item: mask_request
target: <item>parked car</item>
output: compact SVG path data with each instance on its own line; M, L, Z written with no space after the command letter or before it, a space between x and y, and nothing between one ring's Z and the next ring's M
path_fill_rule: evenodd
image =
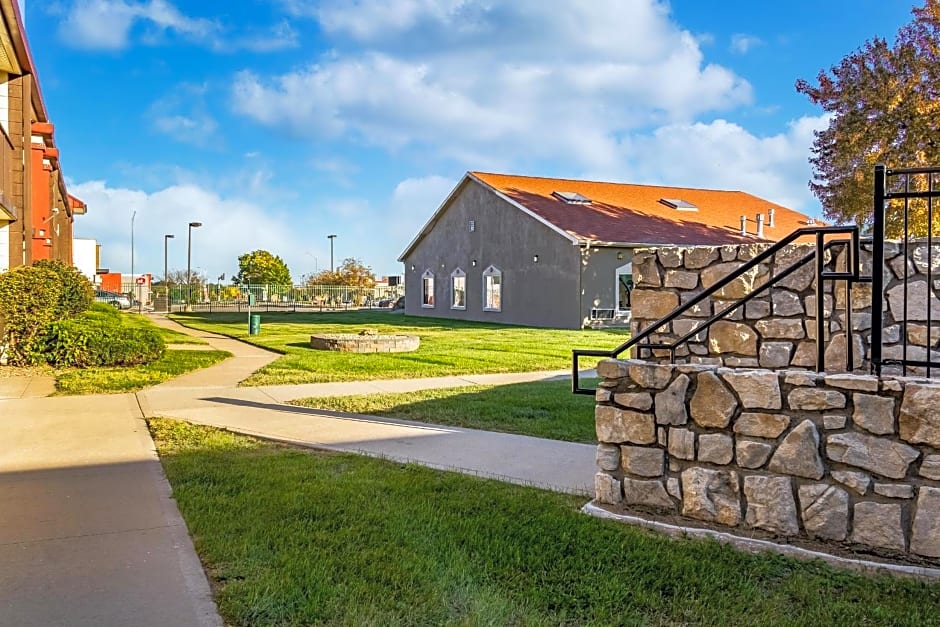
M132 305L131 301L126 295L109 291L97 290L95 292L95 301L109 304L119 309L130 309Z
M401 309L404 308L404 297L388 297L382 299L378 301L377 306L383 308Z

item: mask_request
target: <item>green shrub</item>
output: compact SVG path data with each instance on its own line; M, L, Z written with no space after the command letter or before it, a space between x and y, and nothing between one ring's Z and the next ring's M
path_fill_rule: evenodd
M147 328L131 328L123 326L119 315L115 311L107 312L96 308L74 318L52 322L45 339L45 357L50 364L61 367L70 366L80 367L134 365L149 363L160 359L165 353L165 343L157 329Z
M0 346L6 345L9 363L13 365L29 365L43 362L43 340L48 325L58 317L59 305L62 294L62 287L58 273L47 267L21 266L0 274Z
M93 302L91 307L82 315L89 319L104 321L114 324L121 324L122 319L120 311L108 303Z
M77 269L57 260L40 260L33 263L34 267L50 269L57 274L61 288L61 293L57 307L56 316L62 318L72 317L89 309L94 301L94 288L90 281Z

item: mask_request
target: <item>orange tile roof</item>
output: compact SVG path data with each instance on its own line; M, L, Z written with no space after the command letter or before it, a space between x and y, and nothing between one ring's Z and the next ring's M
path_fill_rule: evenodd
M742 191L727 191L520 176L478 172L469 172L471 176L502 194L560 230L581 241L639 244L712 245L761 241L775 241L808 224L808 216ZM591 200L590 204L570 204L553 196L553 192L575 192ZM698 206L698 211L683 211L664 205L659 199L680 199ZM764 239L757 239L755 217L759 213L764 214ZM740 218L747 215L747 238L740 235ZM775 226L769 227L766 212L773 206L775 212Z

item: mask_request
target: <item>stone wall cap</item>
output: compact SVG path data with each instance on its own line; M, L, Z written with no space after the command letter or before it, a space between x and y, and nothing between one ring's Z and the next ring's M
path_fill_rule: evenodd
M877 391L879 387L879 378L873 375L857 375L849 373L837 374L826 375L824 379L825 383L831 386L843 389L865 391Z

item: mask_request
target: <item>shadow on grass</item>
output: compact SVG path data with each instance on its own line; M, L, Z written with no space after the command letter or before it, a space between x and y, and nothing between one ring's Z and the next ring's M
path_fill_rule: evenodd
M556 377L549 380L493 386L480 385L456 388L434 389L400 393L310 398L294 401L300 406L358 414L364 414L427 423L509 433L584 443L594 443L596 439L594 420L594 398L572 394L570 380L566 377Z
M285 345L285 347L290 347L302 349L306 349L311 351L316 350L311 347L309 343L301 342L290 342Z
M202 427L156 419L149 422L174 495L215 585L216 599L228 625L680 625L936 625L940 588L935 584L884 577L865 577L772 555L750 555L712 541L664 538L647 531L579 514L581 498L364 457L298 451Z

